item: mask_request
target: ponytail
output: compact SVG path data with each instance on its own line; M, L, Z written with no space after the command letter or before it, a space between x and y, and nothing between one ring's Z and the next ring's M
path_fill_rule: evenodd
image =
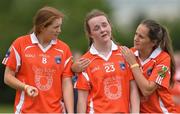
M170 69L171 71L170 84L172 87L174 83L174 78L173 78L175 74L175 68L176 70L175 65L174 54L172 46L172 42L168 31L167 28L166 28L162 26L161 25L161 29L163 34L162 39L160 43L160 45L161 49L168 53L171 59L171 64Z

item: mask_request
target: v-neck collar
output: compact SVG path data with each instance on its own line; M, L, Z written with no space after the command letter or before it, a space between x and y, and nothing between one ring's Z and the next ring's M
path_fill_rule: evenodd
M112 41L111 40L112 45L111 50L107 56L105 56L99 53L96 48L95 48L93 44L91 45L90 49L90 53L93 55L97 55L106 61L108 61L108 59L109 59L111 55L113 50L117 50L118 48L118 46Z
M51 46L56 44L57 43L57 39L51 40L51 41L48 46L44 48L39 42L37 37L33 31L32 35L31 33L30 36L32 44L37 44L41 50L45 53L48 49L50 49Z
M156 48L146 60L142 61L139 56L139 51L137 49L134 53L136 57L137 56L138 57L140 61L142 66L148 62L152 59L156 58L162 51L163 50L159 47L157 48Z

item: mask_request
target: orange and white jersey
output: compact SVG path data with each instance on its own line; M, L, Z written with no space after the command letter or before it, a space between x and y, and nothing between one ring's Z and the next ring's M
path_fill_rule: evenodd
M90 59L91 63L90 64L84 72L80 73L79 72L77 83L75 84L75 88L82 90L89 91L88 97L87 112L89 113L96 112L94 113L107 112L129 112L129 107L130 87L130 82L133 78L132 73L127 63L121 54L121 48L116 45L112 42L112 49L108 56L106 57L98 53L98 52L93 45L92 45L90 49L87 53L83 55L83 58L87 58Z
M63 112L64 108L62 100L62 78L70 77L74 74L71 72L72 56L69 47L63 42L57 39L51 41L51 43L45 48L42 47L39 43L37 38L34 33L32 34L20 37L14 41L4 59L2 63L16 72L16 78L26 84L31 85L37 88L39 92L38 96L34 98L27 96L27 94L23 91L17 90L16 94L14 110L15 110L15 113L38 112Z
M165 52L160 49L162 48L156 48L149 57L145 61L141 61L139 57L139 54L137 50L134 51L134 53L137 57L141 66L143 73L144 77L150 81L152 81L159 85L157 89L149 96L145 97L141 95L141 99L140 112L147 113L151 113L155 112L160 113L166 113L171 112L169 113L176 112L176 110L174 104L172 100L172 95L170 91L169 90L170 72L170 56Z

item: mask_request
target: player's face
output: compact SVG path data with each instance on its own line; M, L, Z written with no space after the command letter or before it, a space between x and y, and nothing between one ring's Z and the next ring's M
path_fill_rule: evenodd
M62 18L57 18L59 19L55 19L52 23L52 24L44 28L43 27L42 33L46 40L49 40L58 38L58 36L60 33L61 32Z
M90 32L91 30L90 35L90 37L93 38L94 43L101 43L110 41L111 37L111 27L106 17L104 16L96 16L98 17L91 18L88 22L89 28L90 26Z
M137 28L134 38L134 46L137 50L145 52L147 50L153 50L153 48L155 45L150 39L148 36L149 28L148 29L145 25L141 24L137 27Z

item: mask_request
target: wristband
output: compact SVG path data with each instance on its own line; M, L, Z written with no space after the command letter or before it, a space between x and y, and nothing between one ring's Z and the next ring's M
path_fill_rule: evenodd
M25 85L24 88L25 92L29 86L30 85Z
M137 67L139 67L139 64L137 63L134 64L130 66L131 69Z

